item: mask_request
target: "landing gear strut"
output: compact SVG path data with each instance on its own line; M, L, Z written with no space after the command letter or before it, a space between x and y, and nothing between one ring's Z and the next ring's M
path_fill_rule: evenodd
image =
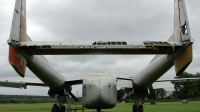
M56 98L58 99L58 102L59 106L56 105L58 104L54 104L52 108L51 112L65 112L66 109L64 105L63 107L63 103L65 102L66 98L67 97L63 96L58 95Z
M134 103L132 110L134 112L145 112L143 111L143 107L144 106L140 105L141 100L141 96L139 95L135 95L134 98L135 105Z

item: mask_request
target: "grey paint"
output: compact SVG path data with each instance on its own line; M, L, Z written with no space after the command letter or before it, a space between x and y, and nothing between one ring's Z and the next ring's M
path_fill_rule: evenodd
M84 106L84 107L92 109L101 109L112 108L116 105L117 101L117 96L116 79L117 81L116 77L114 77L110 75L100 75L96 74L98 75L90 75L86 76L83 80L83 83L82 102Z
M27 62L27 66L39 79L51 88L58 87L65 83L65 79L66 80L64 76L60 75L57 71L55 71L53 67L51 67L49 63L46 60L45 61L43 56L32 55L29 55L19 49L17 45L13 42L12 41L8 41L8 44L15 48L26 60Z
M180 50L172 54L168 55L158 55L154 57L147 67L146 67L139 73L133 78L135 84L138 85L139 85L139 87L146 87L150 85L163 75L166 72L174 65L174 61L175 59L181 52L182 51L190 45L194 43L194 40L191 39L191 34L189 30L189 24L186 10L185 1L183 0L174 0L174 35L173 33L169 40L174 42L178 42L185 41L187 42ZM184 32L182 28L185 24L187 27L187 33ZM137 88L139 89L141 88Z
M174 18L175 16L174 21L174 41L177 42L185 41L191 39L191 35L190 30L189 23L187 15L186 7L185 2L184 0L175 0L174 3Z
M98 76L98 74L95 78L91 76L87 81L87 77L85 80L84 78L83 87L83 97L85 98L83 101L85 106L87 107L87 106L91 108L110 108L115 106L116 102L116 78L112 78L111 76ZM56 87L60 86L65 82L65 78L55 71L49 64L42 56L37 56L29 55L24 52L20 50L16 44L11 41L8 41L9 45L13 46L16 50L22 54L27 61L27 65L33 72L37 76L46 84L50 87ZM151 84L155 81L161 76L170 68L172 67L173 63L174 60L177 55L188 46L192 44L192 42L187 42L189 43L185 44L181 50L170 55L164 55L158 56L143 70L133 78L135 84L146 87L147 86ZM175 30L175 33L176 33L180 33L179 30ZM93 101L97 102L99 101L98 105L93 102ZM173 37L177 37L177 35L175 34L175 36L171 36ZM84 84L86 88L84 90ZM179 39L181 37L179 36L178 36ZM139 89L141 88L137 88L135 89Z
M154 82L159 78L166 72L174 65L174 61L177 56L186 48L190 45L193 44L193 40L189 41L182 47L182 49L177 52L176 52L171 55L161 55L156 58L158 59L154 59L154 61L152 62L139 73L133 77L134 83L140 86L145 87L149 86L150 85ZM138 89L140 89L139 87Z
M22 3L20 1L22 0L16 0L15 7L13 15L13 19L11 29L10 35L10 39L17 41L19 41L19 38L20 34L19 36L20 28L20 21L22 9L21 6L22 8Z
M144 44L138 44L118 45L90 45L74 44L76 45L70 44L64 44L61 42L21 42L17 43L21 49L25 52L29 54L36 55L89 55L87 54L94 55L107 55L118 54L116 55L123 54L129 55L138 54L172 54L172 53L177 51L181 48L183 43L170 42L166 41L167 42L159 41L146 41L142 43Z

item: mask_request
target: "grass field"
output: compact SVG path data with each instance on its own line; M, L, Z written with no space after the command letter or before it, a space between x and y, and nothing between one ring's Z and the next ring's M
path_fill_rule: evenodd
M144 111L147 112L200 112L200 102L190 102L187 104L181 104L181 102L167 102L169 103L164 102L162 103L158 103L155 105L151 105L148 103L144 104ZM40 104L0 104L0 112L50 112L53 104L47 103L48 104L44 103ZM117 104L115 108L111 109L105 109L101 111L108 112L131 112L132 104L130 103L124 103L122 104ZM85 111L84 112L95 112L95 110L89 109L85 109ZM83 112L81 111L79 110L78 112Z

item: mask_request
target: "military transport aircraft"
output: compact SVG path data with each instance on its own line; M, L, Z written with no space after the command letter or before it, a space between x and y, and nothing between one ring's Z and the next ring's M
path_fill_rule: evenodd
M68 45L57 42L35 42L31 40L26 31L26 0L16 0L14 11L13 19L11 28L10 37L7 42L9 45L9 62L15 70L21 77L25 77L26 66L44 83L29 82L25 82L1 81L0 86L12 87L21 88L25 88L29 85L34 86L45 86L49 87L48 95L54 98L58 98L58 107L57 104L53 104L52 112L65 112L65 107L63 104L67 97L71 96L74 100L78 100L75 95L71 94L72 85L78 84L82 84L82 88L83 90L82 94L83 100L82 99L83 106L92 109L97 109L98 112L102 109L112 108L116 106L117 100L117 87L125 87L127 91L125 96L130 95L132 96L135 102L133 106L133 112L143 112L143 106L140 104L142 96L150 94L147 87L153 83L172 67L174 64L177 77L181 74L187 67L192 61L192 45L194 42L191 38L191 36L188 19L187 17L186 8L184 0L174 0L174 32L170 38L166 42L158 41L146 41L141 44L128 44L125 42L96 42L90 45ZM70 55L86 55L88 54L93 55L122 54L130 55L137 54L157 54L146 67L132 78L124 78L116 77L109 75L99 75L97 74L89 75L81 79L68 80L54 69L49 63L43 55L48 55L57 55L61 54Z

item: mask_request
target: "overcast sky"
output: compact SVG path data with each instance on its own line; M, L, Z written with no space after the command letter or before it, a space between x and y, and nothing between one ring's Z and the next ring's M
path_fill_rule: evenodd
M126 41L129 43L136 43L147 40L156 41L165 41L172 35L173 31L174 0L27 0L27 32L33 41L60 41L91 44L96 41ZM114 76L127 77L132 77L144 68L150 61L153 57L153 55L126 55L92 56L88 55L82 56L73 55L67 56L64 55L60 56L45 56L55 69L67 78L71 78L79 76L85 76L94 73L109 73ZM4 80L29 81L40 81L27 67L25 78L21 78L8 63L8 45L5 41L9 38L15 0L0 0L0 68L0 79ZM199 23L200 13L199 0L186 0L186 3L192 37L195 41L193 48L193 61L186 70L188 73L195 73L199 72L200 63L198 60L200 56L200 44L199 33L200 21ZM48 88L40 87L30 87L29 85L28 90L0 87L0 94L8 94L21 95L25 94L32 95L47 95ZM175 76L175 70L173 66L161 79L173 79ZM77 94L77 88L80 96L81 94L81 86L74 86L73 93Z

